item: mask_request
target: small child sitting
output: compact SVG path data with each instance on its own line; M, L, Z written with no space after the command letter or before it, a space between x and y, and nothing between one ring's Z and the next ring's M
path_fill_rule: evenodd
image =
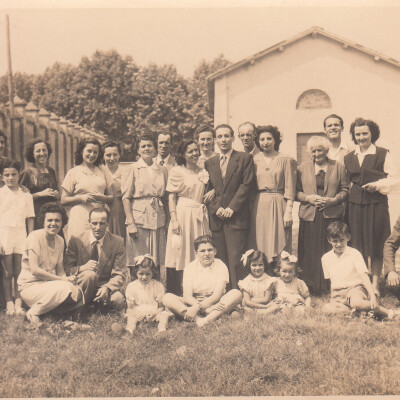
M158 281L152 278L157 275L157 270L153 257L147 254L143 256L139 256L134 259L134 265L131 269L131 275L138 278L127 285L126 289L127 315L127 324L126 329L131 335L136 330L138 322L149 322L158 321L158 331L161 332L167 329L169 314L164 309L161 303L161 300L165 293L164 286ZM124 330L120 325L115 323L112 327L113 332L118 335L122 334Z
M344 223L339 220L330 224L327 229L329 242L332 246L332 250L324 254L321 261L325 279L330 279L331 285L331 301L323 307L323 312L329 314L341 314L350 312L363 311L368 312L372 310L375 313L389 319L393 319L395 312L379 305L368 275L368 270L362 255L359 251L347 245L351 237L349 227Z
M311 300L309 290L305 282L296 277L298 273L297 257L286 252L287 251L282 251L278 267L279 278L275 282L274 286L276 297L270 304L269 313L276 313L281 312L288 315L293 313L297 315L304 315L306 308L311 306Z
M246 252L242 257L241 260L245 268L250 269L250 274L244 279L237 283L243 294L243 308L244 312L256 312L261 314L268 313L269 303L271 300L274 292L273 285L276 279L270 276L265 273L265 267L267 264L266 256L262 252L251 249Z

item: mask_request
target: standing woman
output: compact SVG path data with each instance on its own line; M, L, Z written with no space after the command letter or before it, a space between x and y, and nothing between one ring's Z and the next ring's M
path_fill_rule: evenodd
M197 143L199 147L200 153L197 164L199 167L203 169L205 165L205 161L215 155L214 148L215 137L216 135L214 129L208 126L202 126L197 129L194 135L194 138Z
M258 193L256 195L251 212L251 217L249 243L249 248L255 248L266 255L268 263L273 262L284 249L291 254L292 240L292 208L295 197L296 177L296 161L289 156L279 152L279 147L282 140L281 134L276 126L257 126L255 141L261 152L254 156L254 160L257 182Z
M112 190L112 183L109 177L100 166L103 159L103 152L100 142L94 137L87 137L79 141L75 155L75 167L68 171L62 184L62 190L61 203L66 206L72 206L70 211L67 235L68 240L73 236L79 236L90 229L89 222L89 213L94 208L103 206L112 203L113 199Z
M48 166L48 159L52 153L52 149L50 144L42 139L38 138L30 142L25 149L25 157L26 161L32 164L23 171L20 177L19 184L20 184L28 188L33 197L35 214L36 215L34 227L35 230L41 227L38 217L42 206L47 203L59 200L58 183L54 169Z
M176 294L180 294L184 267L195 259L195 251L193 247L193 242L197 237L210 234L207 209L203 202L205 187L209 179L207 171L198 167L199 152L197 144L194 140L180 141L177 151L176 160L177 165L170 170L166 189L169 194L169 207L171 218L168 231L166 256L165 263L167 270L167 287L168 291Z
M387 149L374 146L380 135L379 126L371 120L357 118L351 125L350 131L357 148L345 156L344 161L346 170L352 185L349 196L348 216L351 233L351 246L359 250L365 259L371 257L372 283L375 292L379 295L379 278L382 268L384 243L390 234L390 224L387 195L395 173L392 159Z
M150 135L143 135L139 141L138 148L139 160L131 165L124 169L121 182L122 199L126 217L126 224L127 232L126 243L127 265L134 266L134 258L140 255L150 254L154 258L157 267L164 265L166 244L166 217L163 205L161 199L164 195L167 181L167 170L153 161L156 150L156 144L154 138Z
M18 286L22 299L30 308L26 315L27 319L31 322L36 323L40 321L39 316L48 312L61 305L60 311L70 311L83 305L83 294L81 289L73 283L75 276L67 277L63 267L63 261L64 241L58 234L62 227L67 221L67 216L63 207L57 202L45 204L41 210L40 218L42 229L34 231L27 237L25 251L22 258L22 269L18 279Z
M329 288L322 270L321 257L332 248L327 239L327 228L330 223L343 219L346 199L348 195L349 183L342 163L332 160L327 157L330 147L329 139L319 136L312 136L307 143L307 147L311 155L312 160L303 162L298 168L297 181L297 199L301 202L299 210L300 225L298 239L298 259L303 279L313 294L320 295L328 292Z
M112 141L110 141L103 144L104 158L106 169L110 174L112 178L113 186L114 198L110 208L110 212L109 229L111 233L121 236L125 239L126 233L125 221L126 219L122 201L121 182L122 171L123 167L119 163L121 152L121 148L120 144Z

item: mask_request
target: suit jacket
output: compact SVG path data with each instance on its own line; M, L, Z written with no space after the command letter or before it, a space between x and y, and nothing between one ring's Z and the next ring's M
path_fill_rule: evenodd
M395 225L391 234L384 244L383 252L384 274L386 275L392 271L396 271L395 264L395 255L400 246L400 215Z
M346 204L345 201L347 199L349 190L349 182L345 170L344 165L333 160L328 159L328 163L325 178L323 196L336 199L336 204L323 210L323 216L326 218L343 218ZM301 202L299 210L299 218L306 221L314 221L316 207L306 201L306 196L309 195L317 194L316 180L314 164L312 161L302 163L298 168L297 181L297 199Z
M126 258L124 240L119 236L106 232L104 238L103 244L101 248L99 263L99 271L98 286L105 286L109 288L111 293L121 290L125 280ZM64 268L68 276L76 273L79 267L87 263L90 259L92 247L90 243L90 230L77 237L71 237L66 252L64 259Z
M250 215L250 204L251 194L255 189L255 177L253 157L250 154L233 150L228 162L226 175L223 181L220 168L220 158L219 154L205 161L205 168L208 172L210 177L208 186L208 190L215 189L215 197L208 205L210 225L210 229L215 231L222 229L224 223L235 229L246 229L249 227ZM231 208L234 212L233 216L227 221L223 221L215 214L220 207L226 208L227 207Z

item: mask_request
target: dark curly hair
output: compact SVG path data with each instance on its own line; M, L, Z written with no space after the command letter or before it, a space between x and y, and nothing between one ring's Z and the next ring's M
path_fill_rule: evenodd
M158 269L153 260L145 256L142 262L129 267L130 270L131 280L137 279L137 273L140 267L141 268L148 268L151 270L152 274L152 278L158 280L159 278L159 273Z
M75 165L81 165L83 161L83 152L85 148L88 144L92 144L98 146L99 152L98 156L95 162L94 163L95 166L99 166L102 163L103 159L103 151L102 146L100 142L97 138L93 136L90 136L86 138L82 138L78 143L78 145L75 154Z
M250 269L251 262L260 260L262 261L264 265L264 269L268 266L268 262L266 257L264 253L260 251L256 250L247 257L247 259L246 263L244 266L245 268Z
M193 144L197 145L196 146L198 150L198 146L195 140L189 139L180 142L177 149L176 157L176 164L178 165L182 165L186 166L186 163L185 154L189 145Z
M361 118L357 118L351 125L350 130L351 135L354 143L357 144L357 142L355 138L355 127L364 126L368 126L369 129L371 134L371 141L373 144L379 139L380 135L380 129L378 125L374 121Z
M274 149L279 152L279 148L282 141L282 136L277 126L268 125L266 126L257 126L256 131L255 142L258 148L261 150L259 142L260 135L263 133L270 133L273 137L275 142L274 145Z
M34 149L36 144L43 143L47 146L48 156L49 158L52 153L52 149L51 144L44 140L40 138L36 138L28 143L25 149L24 155L26 160L30 163L34 164L35 162L34 153Z
M40 224L41 227L43 227L46 214L49 213L57 213L61 215L62 223L62 229L68 222L68 217L64 208L59 202L48 202L43 205L40 210L38 220Z
M141 141L150 141L152 142L155 149L156 151L157 149L157 142L155 136L149 133L147 133L140 136L139 137L136 143L137 145L137 151L138 151L140 144Z
M3 174L5 168L13 168L17 170L19 173L21 170L21 163L18 161L13 160L9 159L7 159L0 163L0 173Z

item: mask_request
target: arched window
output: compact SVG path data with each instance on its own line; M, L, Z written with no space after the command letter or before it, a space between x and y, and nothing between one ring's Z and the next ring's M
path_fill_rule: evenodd
M299 97L296 104L296 109L310 109L327 108L331 108L331 102L330 98L324 91L317 89L311 89L302 93Z

